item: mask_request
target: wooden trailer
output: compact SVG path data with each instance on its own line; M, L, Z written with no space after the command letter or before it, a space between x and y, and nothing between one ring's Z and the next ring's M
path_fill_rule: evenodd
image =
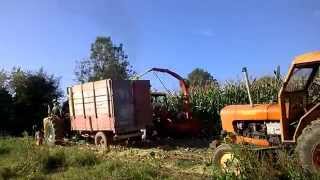
M125 139L142 136L141 130L152 124L152 110L150 92L150 81L146 80L114 80L108 79L99 81L81 84L68 88L68 94L71 125L71 130L78 133L94 137L96 145L107 145L114 140Z

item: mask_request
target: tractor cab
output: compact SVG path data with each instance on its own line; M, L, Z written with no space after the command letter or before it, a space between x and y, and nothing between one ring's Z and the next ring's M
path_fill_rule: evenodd
M320 72L319 68L320 64L320 53L319 52L315 53L311 53L299 56L295 59L281 90L280 89L279 97L281 110L282 136L282 141L295 141L297 137L302 131L298 129L304 128L313 118L309 116L315 116L320 114L319 108L320 88Z

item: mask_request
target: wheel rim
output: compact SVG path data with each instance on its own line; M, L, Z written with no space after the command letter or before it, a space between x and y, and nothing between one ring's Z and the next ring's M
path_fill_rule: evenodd
M320 144L317 144L313 150L312 156L313 162L314 167L317 167L315 168L320 169Z
M232 161L233 156L232 153L226 153L222 155L220 162L220 164L222 168L227 168L228 167L228 163L231 161Z
M97 145L105 145L105 142L103 138L99 136L98 138L97 136Z
M237 158L235 157L233 153L228 153L230 152L223 154L220 160L220 165L223 170L228 172L232 172L236 174L237 175L241 174L240 173L239 162Z

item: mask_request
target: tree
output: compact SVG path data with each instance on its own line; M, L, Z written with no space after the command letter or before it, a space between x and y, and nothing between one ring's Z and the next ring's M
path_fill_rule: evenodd
M36 125L38 128L42 126L42 119L47 116L47 108L54 100L58 100L62 96L62 92L59 88L59 79L52 75L47 74L43 69L35 72L28 72L24 71L19 68L15 68L11 74L9 83L10 91L13 96L14 104L15 116L14 120L15 128L13 129L14 133L20 133L25 130L31 132L34 125Z
M95 41L91 46L91 53L89 59L85 59L79 62L76 68L75 73L78 81L82 83L92 81L100 80L109 78L118 80L127 79L134 75L132 68L129 63L128 58L123 49L123 45L121 44L118 46L114 45L110 37L97 37Z
M216 79L208 72L200 68L197 68L192 71L192 72L188 74L188 80L190 84L190 86L197 87L203 87L207 85L214 85L214 86L218 85L218 83Z
M13 100L11 95L4 87L0 87L0 125L1 123L0 130L0 136L2 132L8 133L9 131L14 125L12 122L12 121L14 117L13 110L14 110L13 105Z
M0 88L5 88L7 84L8 76L6 71L4 70L0 70Z
M8 75L6 71L4 70L0 70L0 118L0 125L1 123L0 130L0 134L4 132L7 133L9 128L13 125L11 124L13 117L13 101L12 97L7 88L8 79Z

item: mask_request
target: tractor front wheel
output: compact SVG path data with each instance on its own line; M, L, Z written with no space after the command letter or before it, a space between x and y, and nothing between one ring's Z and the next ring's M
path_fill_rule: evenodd
M227 144L220 144L214 151L213 158L212 160L214 165L215 165L220 168L220 169L228 172L232 172L236 174L236 175L239 174L240 170L239 165L239 160L236 158L231 146Z
M319 140L320 134L320 119L314 121L304 129L302 133L299 137L297 143L296 151L298 154L301 163L304 169L315 173L320 171L320 138Z

